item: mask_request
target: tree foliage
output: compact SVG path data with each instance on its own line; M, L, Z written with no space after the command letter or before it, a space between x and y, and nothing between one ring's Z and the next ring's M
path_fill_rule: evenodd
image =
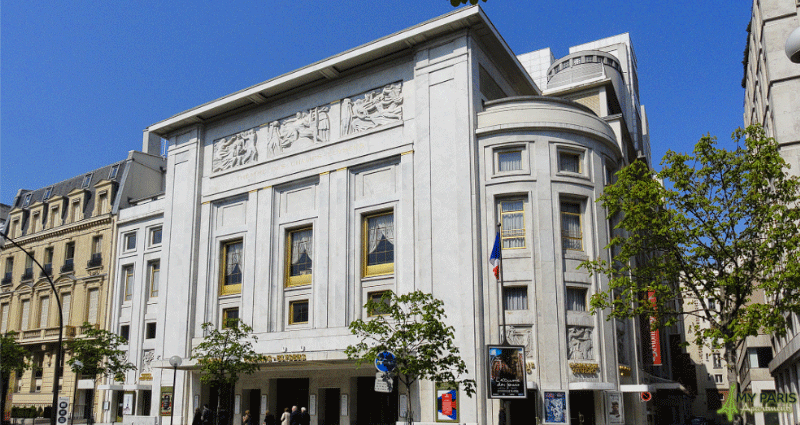
M66 362L69 366L74 368L75 362L79 360L83 365L80 371L81 375L96 378L100 376L112 377L118 381L123 381L126 372L137 368L127 360L126 351L120 350L118 346L126 344L126 340L120 336L107 330L97 328L87 322L82 325L81 330L82 337L65 341L66 349L72 358Z
M9 384L12 373L18 373L20 374L31 367L30 358L30 352L18 343L16 339L17 332L12 331L0 336L0 401L0 413L5 412L5 402Z
M347 347L345 353L359 365L365 362L374 362L379 353L390 350L396 357L397 365L395 372L398 378L406 387L410 393L412 385L419 379L424 379L455 386L460 385L469 397L475 393L475 381L470 379L459 379L460 376L468 373L466 365L459 355L459 349L453 342L454 327L443 324L445 315L442 302L431 295L418 291L399 296L388 290L379 301L369 300L365 305L366 311L376 314L367 320L358 319L350 324L350 331L360 339L359 343ZM410 403L411 397L408 398L409 421L413 419Z
M765 333L785 333L785 313L800 313L800 237L799 180L787 174L788 165L779 154L778 144L756 125L733 133L734 150L719 148L715 137L705 136L697 143L691 155L669 151L662 162L663 169L655 174L643 162L637 161L619 172L615 183L608 186L600 199L611 217L618 217L615 233L609 247L615 254L612 261L597 260L584 263L584 267L609 277L608 290L595 294L591 299L592 310L610 309L610 317L655 316L656 324L669 325L684 317L699 317L707 326L692 326L693 343L725 349L725 360L732 366L736 364L736 350L745 337ZM655 293L656 304L644 301L648 292ZM729 378L736 383L735 367L729 367Z

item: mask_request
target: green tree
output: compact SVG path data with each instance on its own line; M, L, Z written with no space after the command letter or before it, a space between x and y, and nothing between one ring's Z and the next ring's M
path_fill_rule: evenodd
M600 199L611 217L618 217L615 235L608 247L615 255L612 261L595 260L582 264L592 272L609 276L608 289L593 295L591 302L593 311L608 309L611 317L654 316L656 320L653 326L669 325L685 317L701 318L708 326L691 325L692 343L723 350L728 366L729 383L739 382L736 366L737 351L746 337L764 333L784 334L786 312L800 313L800 209L800 181L787 173L788 165L779 154L778 144L757 125L733 133L734 150L719 148L715 138L707 136L700 139L691 155L668 152L662 162L663 170L654 174L644 162L637 161L619 172L615 183L607 187ZM655 304L648 301L648 292L655 295Z
M470 379L458 379L460 375L468 373L466 365L459 355L459 349L453 343L454 328L443 324L445 315L442 302L431 295L418 291L399 296L388 290L379 301L369 300L364 307L375 315L367 320L358 319L350 324L350 331L360 339L360 343L346 347L345 352L349 358L356 359L358 366L364 362L373 362L381 352L390 351L395 355L397 362L395 372L398 378L405 386L408 392L407 403L407 420L410 424L413 420L413 413L411 407L411 387L419 378L455 386L460 384L470 398L475 392L475 381Z
M126 352L118 348L127 343L125 339L118 335L107 330L95 328L92 324L85 322L81 328L82 337L65 341L66 350L70 355L70 359L66 363L74 369L76 360L81 362L80 375L94 379L101 377L112 377L117 381L124 381L126 371L137 370L135 366L128 361Z
M3 415L5 411L5 403L12 373L16 374L20 374L31 367L30 358L30 352L18 343L16 339L17 332L12 331L0 336L0 387L2 387L2 398L0 398L0 415Z
M251 327L237 320L227 323L225 328L219 330L213 323L205 322L202 327L206 336L203 341L193 349L192 358L198 360L200 367L200 381L218 390L217 420L222 420L223 425L230 423L230 405L233 394L233 390L240 374L250 375L259 369L259 363L263 357L255 352L253 348L253 342L257 342L257 337L253 335Z

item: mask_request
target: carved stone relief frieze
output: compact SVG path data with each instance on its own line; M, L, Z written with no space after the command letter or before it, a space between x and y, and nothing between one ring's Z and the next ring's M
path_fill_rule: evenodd
M152 369L151 362L155 359L154 350L143 350L141 373L151 373Z
M526 355L528 358L533 357L533 340L531 327L509 326L506 331L508 344L515 345L524 346Z
M256 143L257 136L254 129L250 129L224 138L217 139L214 143L213 149L212 170L214 172L222 171L234 168L258 161L258 153Z
M582 326L567 326L568 346L568 360L594 360L593 349L593 341L592 336L594 328Z
M327 106L320 106L305 111L301 111L292 116L279 120L274 121L268 124L266 138L268 155L275 156L293 147L302 142L313 144L322 144L330 141L330 120L329 113L331 109Z
M402 83L393 83L378 89L372 90L361 95L343 99L341 106L341 135L346 136L369 130L387 124L402 121Z

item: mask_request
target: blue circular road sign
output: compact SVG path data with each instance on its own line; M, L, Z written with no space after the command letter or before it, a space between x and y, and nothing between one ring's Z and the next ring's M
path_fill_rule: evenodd
M385 351L380 353L379 353L375 360L375 365L377 370L383 372L390 372L396 368L397 364L395 356L391 352Z

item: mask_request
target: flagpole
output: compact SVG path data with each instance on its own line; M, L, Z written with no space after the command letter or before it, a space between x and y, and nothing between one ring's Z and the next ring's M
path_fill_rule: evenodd
M503 282L502 249L502 239L501 237L500 248L498 254L499 265L498 274L498 278L500 290L501 311L502 321L502 334L501 345L508 345L507 339L506 324L506 319L505 302ZM497 223L497 234L500 235L501 233L501 223Z

